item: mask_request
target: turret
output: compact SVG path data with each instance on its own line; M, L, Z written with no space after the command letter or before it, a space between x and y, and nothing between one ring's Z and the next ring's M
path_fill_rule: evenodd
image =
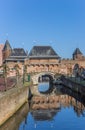
M2 51L3 55L3 61L5 61L5 59L6 59L11 55L12 49L8 40L6 40L4 47Z
M76 48L73 54L73 60L80 60L84 58L84 57L82 53L79 48Z

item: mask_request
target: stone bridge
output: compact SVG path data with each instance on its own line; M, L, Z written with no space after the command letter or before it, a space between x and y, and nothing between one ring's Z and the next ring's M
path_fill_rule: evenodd
M39 77L46 75L49 77L51 78L49 79L53 79L51 80L55 79L55 73L53 72L47 71L49 72L46 71L42 71L44 72L40 72L32 73L30 74L32 82L34 83L32 84L38 84L39 82Z
M33 81L33 84L38 84L38 80L40 76L47 75L51 76L54 80L56 74L57 75L63 75L61 74L68 75L72 75L73 74L73 70L74 70L76 64L78 64L81 69L81 67L82 65L85 69L85 64L82 60L82 62L70 60L66 61L61 61L61 63L51 64L47 63L49 64L43 64L45 63L39 64L34 63L36 64L28 64L27 70L28 74L29 72L31 76L31 80Z

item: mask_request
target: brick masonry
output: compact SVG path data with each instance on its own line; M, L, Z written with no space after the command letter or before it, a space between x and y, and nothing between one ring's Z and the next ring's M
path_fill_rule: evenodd
M2 52L4 45L5 44L0 44L0 67L2 65L3 61L3 56Z
M17 87L19 88L10 89L9 91L5 92L4 93L0 95L0 125L1 125L15 113L28 99L28 87Z

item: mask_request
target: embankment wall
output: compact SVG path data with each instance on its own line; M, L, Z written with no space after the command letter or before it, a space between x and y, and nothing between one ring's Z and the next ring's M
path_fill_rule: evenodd
M28 91L28 87L26 86L22 86L24 87L18 87L11 89L8 91L0 94L0 125L1 125L15 113L28 99L28 95L29 95Z

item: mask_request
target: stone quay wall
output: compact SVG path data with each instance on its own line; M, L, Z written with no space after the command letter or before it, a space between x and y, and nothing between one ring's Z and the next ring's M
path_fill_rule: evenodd
M0 130L18 130L21 122L24 120L25 120L26 117L29 111L29 107L28 103L25 103L14 115L3 124L0 128Z
M28 95L29 95L28 91L28 87L26 86L21 87L23 86L19 87L18 87L11 89L8 91L0 94L0 126L8 119L23 105L28 99Z
M74 81L73 81L70 79L63 76L61 77L62 83L63 85L71 89L72 90L81 94L84 96L85 96L85 85L80 84L82 83L77 83Z

